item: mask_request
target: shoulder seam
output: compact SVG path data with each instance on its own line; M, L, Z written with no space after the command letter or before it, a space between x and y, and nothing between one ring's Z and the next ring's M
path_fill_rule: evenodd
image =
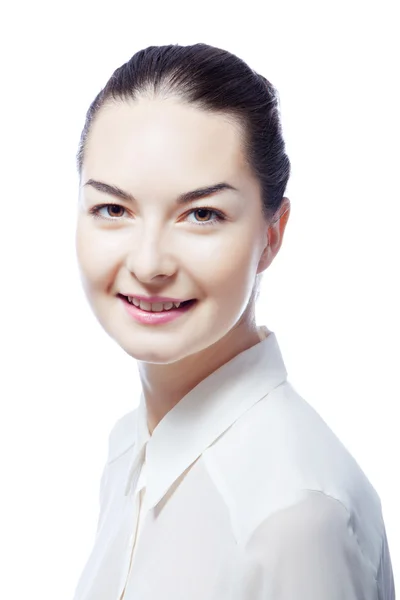
M352 531L356 540L361 553L371 566L373 568L375 581L377 584L377 580L379 569L379 565L376 567L369 559L365 554L362 548L354 527L352 515L348 507L340 500L334 496L328 493L321 490L309 488L303 488L304 491L308 491L321 494L326 497L331 499L335 501L342 506L348 515ZM380 542L381 546L381 552L382 554L383 537L381 533L381 538Z

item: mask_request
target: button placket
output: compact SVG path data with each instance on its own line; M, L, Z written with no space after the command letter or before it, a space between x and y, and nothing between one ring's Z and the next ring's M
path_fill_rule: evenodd
M142 452L142 457L141 466L136 481L137 481L136 488L133 495L133 502L134 506L133 515L133 530L129 538L128 547L128 551L125 557L125 562L123 571L124 575L121 581L123 582L118 595L118 599L123 600L129 579L130 575L139 527L140 518L142 506L142 493L144 485L141 483L143 478L143 471L145 452L145 447Z

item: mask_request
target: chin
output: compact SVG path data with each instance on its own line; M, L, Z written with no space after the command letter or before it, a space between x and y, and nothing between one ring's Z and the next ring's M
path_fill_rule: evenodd
M124 346L120 344L121 348L130 356L136 360L144 363L159 364L170 364L178 361L184 358L187 354L178 352L174 353L170 350L166 350L165 352L153 349L146 350L138 346L134 347L126 345Z

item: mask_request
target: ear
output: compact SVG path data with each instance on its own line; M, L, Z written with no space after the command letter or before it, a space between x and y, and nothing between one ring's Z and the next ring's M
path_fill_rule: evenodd
M257 274L262 272L269 267L281 247L285 230L290 214L291 207L289 198L284 197L281 205L278 211L267 226L267 243L260 258Z

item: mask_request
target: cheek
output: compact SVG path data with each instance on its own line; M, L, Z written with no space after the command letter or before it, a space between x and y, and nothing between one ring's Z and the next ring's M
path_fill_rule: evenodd
M251 239L242 233L242 237L234 237L221 243L210 252L204 252L198 256L195 269L203 286L206 295L224 300L224 306L228 302L238 303L248 299L253 287L258 263L254 243Z
M76 233L76 253L81 276L84 282L87 287L95 287L99 286L104 287L108 280L112 279L115 269L118 264L115 244L105 243L104 236L99 236L98 232L85 226L85 224L79 224Z

